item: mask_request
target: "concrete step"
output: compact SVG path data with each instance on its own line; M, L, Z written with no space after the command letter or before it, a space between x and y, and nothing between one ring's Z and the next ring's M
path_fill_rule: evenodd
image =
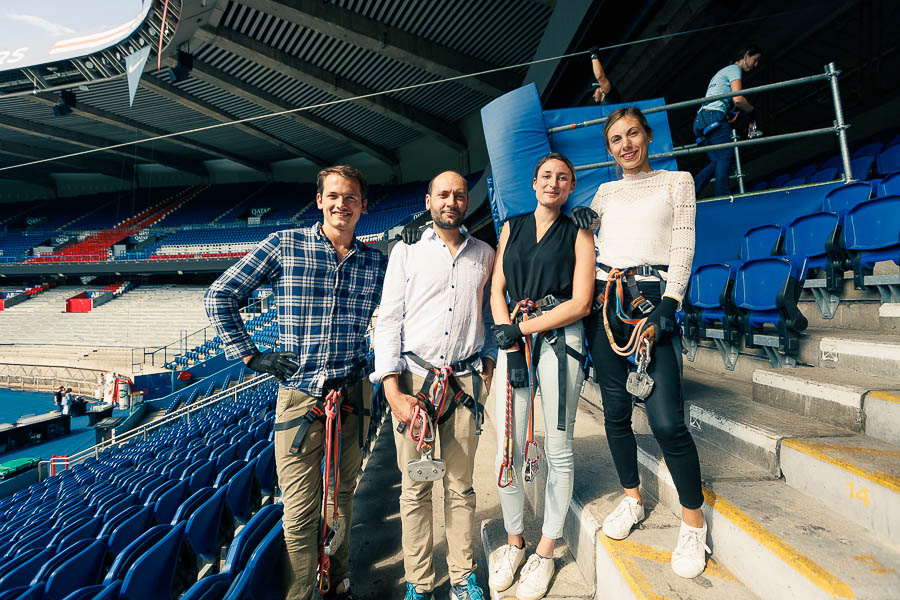
M831 508L894 544L900 543L900 447L862 435L847 438L803 438L787 439L782 442L781 460L785 481L793 488L825 503Z
M753 374L752 397L754 401L810 417L826 423L855 431L863 431L872 436L891 442L900 441L900 403L895 392L900 391L900 380L871 376L821 367L800 367L793 369L775 369L764 367L755 370ZM871 409L872 419L867 417Z
M896 379L900 379L900 330L894 334L891 330L875 332L857 329L835 329L811 327L804 332L800 341L800 350L796 360L800 365L831 368L837 370ZM693 361L685 360L685 364L707 372L723 374L751 381L756 369L770 366L763 350L742 347L734 369L730 371L725 367L721 355L710 341L702 342Z
M768 473L742 462L701 439L697 439L704 485L704 511L709 528L709 543L714 556L761 598L801 599L865 598L870 600L895 598L900 585L900 556L896 547L885 543L878 536L848 520L825 504L794 489L783 481L771 478ZM638 436L638 456L643 488L676 515L681 512L675 488L655 440L648 436Z
M806 299L801 298L798 304L800 311L807 319L811 328L833 329L837 330L848 329L875 331L892 331L897 332L900 327L900 318L891 318L890 313L895 309L893 304L882 304L879 298L872 300L841 300L836 309L832 319L824 318L812 298Z
M624 495L608 453L601 412L593 405L597 401L596 386L586 383L584 399L589 394L593 402L580 402L575 430L575 477L573 495L567 514L563 535L566 544L585 579L597 590L596 598L647 600L669 598L708 600L727 598L731 600L749 600L756 596L715 558L710 560L704 573L693 580L684 579L674 574L669 565L672 550L676 542L680 520L663 507L657 507L650 497L646 503L647 518L625 541L607 539L600 529L603 520L616 506ZM542 449L537 481L525 485L526 498L537 514L542 514L543 497L547 468ZM536 437L543 438L540 402L536 402ZM486 414L491 416L497 399L493 393L488 400ZM492 420L487 418L485 434L495 435ZM497 597L514 597L508 591ZM502 393L499 401L506 401Z
M685 416L692 433L719 447L732 455L742 459L776 477L781 475L779 459L780 446L783 439L791 437L820 437L853 435L849 431L783 410L751 401L753 384L738 380L729 380L689 368L685 368L684 376ZM635 410L635 431L639 433L651 433L641 404Z
M544 598L556 600L585 600L595 598L592 586L586 581L566 544L562 542L555 545L554 553L555 572L547 592ZM496 549L507 542L507 538L502 519L484 520L481 525L481 536L484 554L487 558ZM540 540L541 521L532 514L526 514L524 538L528 541ZM510 588L501 592L490 589L491 600L515 599L518 582L516 580ZM529 556L534 548L528 548Z

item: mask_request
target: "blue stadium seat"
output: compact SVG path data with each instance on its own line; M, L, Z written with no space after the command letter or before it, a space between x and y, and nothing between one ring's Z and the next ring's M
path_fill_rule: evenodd
M280 520L263 539L251 556L246 567L236 579L225 596L226 600L281 600L281 593L279 585L272 585L273 581L278 581L278 567L284 546L284 537Z
M95 537L99 532L102 526L102 518L98 517L80 519L63 527L50 542L49 545L57 548L57 552L64 550L76 542L82 540Z
M163 492L154 503L154 515L158 523L171 523L178 508L187 497L189 486L189 481L184 480L171 483L174 484Z
M150 525L153 514L153 507L139 507L138 510L128 516L113 527L109 533L110 537L109 542L109 551L111 555L116 556L145 532Z
M137 559L158 542L172 529L172 525L165 524L152 527L141 534L117 554L104 579L103 583L108 584L119 579L123 579L125 575Z
M854 179L861 180L867 179L875 163L875 157L871 155L864 155L852 159L850 168Z
M254 480L254 474L258 461L259 460L255 458L240 469L228 482L226 496L226 505L231 518L233 519L232 528L235 529L249 520L251 507L251 496Z
M194 510L187 521L185 539L193 553L194 561L185 561L198 571L208 564L212 564L216 560L219 547L218 541L221 529L222 515L225 504L227 489L221 489Z
M900 143L889 146L879 154L877 161L877 170L879 174L884 175L900 170Z
M130 600L169 600L173 599L172 590L172 585L182 539L185 534L185 523L174 525L159 525L168 529L164 536L149 548L131 564L126 572L119 595Z
M799 351L799 333L806 329L808 322L796 306L801 292L806 268L805 257L794 255L788 257L772 257L750 260L738 267L735 278L734 295L735 306L741 310L746 346L755 346L753 334L761 332L766 325L774 326L778 334L778 352L788 356L795 356Z
M783 173L777 176L772 179L769 185L770 188L779 188L784 186L787 181L791 178L790 174Z
M717 324L723 329L725 342L731 345L738 345L740 341L740 327L739 316L732 299L736 265L723 263L698 266L691 276L685 308L685 335L691 339L698 340L707 337L707 328Z
M785 182L783 187L790 187L803 185L807 182L805 177L794 177L789 180Z
M51 573L70 559L80 553L96 540L90 539L82 539L70 545L65 550L54 550L53 556L46 560L31 580L31 585L46 582Z
M275 472L274 442L269 442L265 449L259 455L259 460L255 472L256 481L260 491L264 499L270 499L274 497Z
M813 164L807 164L793 172L792 177L796 179L802 179L804 182L807 181L810 176L817 171L817 165Z
M224 574L217 574L205 577L194 584L181 596L180 600L222 600L229 588L232 582L232 578Z
M880 182L878 186L879 188L879 196L884 196L900 194L900 171L895 171L885 176Z
M829 191L826 195L823 204L823 210L828 211L841 213L849 210L858 204L869 199L872 191L871 183L863 182L856 182L837 187Z
M843 245L850 257L850 265L854 273L854 284L857 289L864 289L864 276L870 275L875 262L891 260L900 265L900 195L893 195L866 201L849 210L845 218L843 234Z
M108 538L104 536L95 540L78 553L72 556L56 568L49 574L44 592L44 599L49 600L59 600L76 590L83 587L98 584L107 550Z
M218 488L225 487L233 476L247 464L245 461L239 459L233 461L218 473L213 487Z
M747 231L742 238L739 255L739 259L742 261L781 254L784 235L784 229L781 225L770 224L754 227Z
M863 145L851 153L851 157L856 158L862 156L870 156L877 157L883 147L882 142L878 142L876 141Z
M177 523L190 517L197 508L216 493L216 489L212 487L204 487L194 493L182 502L176 511L172 523Z
M842 156L839 154L835 154L822 163L820 169L831 168L838 169L842 167Z
M838 178L838 167L823 167L811 175L808 179L808 183L820 183L832 181Z
M841 230L841 223L838 213L823 211L797 217L787 228L784 247L786 255L797 254L807 257L807 275L814 269L822 269L826 279L826 289L832 292L840 292L842 288L844 255L840 250L839 238Z

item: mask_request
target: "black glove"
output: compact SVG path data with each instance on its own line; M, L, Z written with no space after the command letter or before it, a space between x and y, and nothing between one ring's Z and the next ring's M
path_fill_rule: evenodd
M408 245L412 245L420 240L422 233L418 226L412 223L408 223L403 229L400 235L401 240Z
M247 364L247 367L257 372L271 374L281 380L285 380L299 370L298 357L296 354L289 352L276 352L264 353L256 352Z
M659 303L648 316L645 330L651 326L655 328L654 337L654 341L657 343L674 335L677 331L677 324L674 317L678 303L674 298L664 296Z
M507 367L509 384L513 388L524 388L529 386L529 380L526 359L523 350L521 350L507 352Z
M589 50L590 55L591 59L595 58L599 58L600 50L598 46L592 46Z
M594 221L598 215L594 210L587 206L577 206L572 211L570 219L581 229L591 229Z
M523 335L518 324L504 325L498 325L494 324L491 328L499 348L505 350L510 348L519 342Z

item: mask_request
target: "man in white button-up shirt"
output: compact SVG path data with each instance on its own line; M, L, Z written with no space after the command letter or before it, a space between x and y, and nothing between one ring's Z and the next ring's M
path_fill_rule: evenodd
M446 466L444 508L448 549L447 558L452 597L461 600L483 593L476 582L472 534L476 500L472 486L476 445L482 412L479 406L490 388L498 348L490 332L489 281L494 255L489 245L459 230L468 207L468 191L465 179L451 170L437 175L429 185L426 204L434 223L415 244L398 243L393 249L388 264L374 336L375 370L373 377L381 380L393 414L398 463L402 476L400 506L407 598L430 598L435 585L432 545L432 481L414 481L407 471L407 462L421 458L416 442L409 436L414 413L421 414L434 399L426 380L435 370L448 366L453 369L452 386L448 392L447 406L438 420L436 450ZM467 395L466 403L454 400Z

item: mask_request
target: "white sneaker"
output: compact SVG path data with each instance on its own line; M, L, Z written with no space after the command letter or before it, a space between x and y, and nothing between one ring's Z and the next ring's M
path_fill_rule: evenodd
M535 553L531 555L522 570L519 579L516 596L517 600L538 600L544 597L548 589L550 581L554 573L554 562L552 558L544 558Z
M499 592L508 589L512 584L514 580L516 572L525 560L525 547L519 548L513 545L507 544L498 548L492 552L489 558L489 587Z
M645 515L643 505L638 503L636 499L627 495L619 504L614 511L607 516L603 523L602 528L603 532L607 537L618 540L624 539L627 537L634 526L644 519Z
M693 578L699 575L704 571L706 562L706 552L712 552L706 544L707 526L705 522L702 528L691 527L682 522L676 547L671 555L671 563L673 571L678 575L685 578Z

